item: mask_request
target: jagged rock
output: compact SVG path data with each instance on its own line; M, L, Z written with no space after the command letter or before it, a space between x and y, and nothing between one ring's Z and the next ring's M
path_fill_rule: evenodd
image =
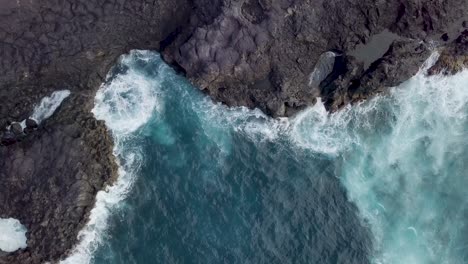
M429 69L430 75L442 73L440 74L454 74L468 67L468 30L464 30L457 38L457 39L448 46L442 49L440 56L438 60L434 66Z
M16 123L12 123L10 129L11 132L16 135L21 135L23 133L23 129L21 125L20 124L15 122Z
M318 61L315 66L313 71L311 74L309 81L309 86L314 87L319 87L320 85L333 71L337 54L331 51L327 51L320 56Z
M32 129L34 129L38 127L38 125L36 121L32 119L28 118L27 120L26 118L26 127Z

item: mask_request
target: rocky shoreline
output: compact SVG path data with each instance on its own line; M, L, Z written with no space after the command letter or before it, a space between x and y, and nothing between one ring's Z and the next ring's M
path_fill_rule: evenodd
M133 49L148 49L160 51L164 59L214 99L232 106L240 105L259 108L271 116L290 116L315 103L317 97L321 97L330 111L335 111L347 104L364 100L404 81L415 74L434 48L440 50L441 58L429 72L452 74L467 66L468 46L468 7L468 0L426 1L407 0L378 2L367 0L354 3L340 0L310 2L305 0L176 0L135 1L113 0L98 1L0 0L0 123L0 218L16 217L27 228L28 248L8 254L0 254L0 263L40 263L59 260L68 255L77 241L77 235L86 223L97 192L115 180L117 168L112 151L112 139L104 123L95 119L91 112L95 94L119 56ZM71 93L53 115L37 127L6 140L8 125L29 118L35 106L44 96L67 88ZM382 56L365 69L363 59L351 55L359 44L367 43L384 29L399 36L387 50L382 50Z

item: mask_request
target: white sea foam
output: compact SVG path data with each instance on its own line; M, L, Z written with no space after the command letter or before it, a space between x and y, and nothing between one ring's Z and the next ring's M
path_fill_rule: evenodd
M335 63L335 57L339 55L331 51L330 51L323 53L319 58L317 63L313 71L310 75L309 80L309 85L313 87L318 87L319 84L331 73L332 73Z
M468 199L465 188L468 184L467 172L468 144L466 137L468 130L468 69L451 77L439 76L426 77L425 72L439 57L435 52L421 68L418 74L398 87L392 88L388 96L380 96L359 105L346 108L334 114L327 113L321 101L290 120L281 122L258 115L253 119L254 111L237 109L224 116L218 112L214 112L212 121L217 118L235 120L228 123L253 138L263 135L273 135L259 138L270 140L285 136L300 148L334 157L338 160L342 160L339 175L351 199L358 207L363 219L363 224L369 226L373 236L375 249L373 263L378 264L407 263L421 264L434 263L460 264L464 262L468 231L465 218L468 213ZM259 123L258 117L266 119Z
M0 218L0 251L9 252L13 252L19 249L23 249L27 247L27 241L26 234L27 230L17 219L9 218L6 219Z
M107 221L113 210L117 209L120 202L125 198L133 183L142 163L143 158L139 145L134 143L135 135L139 128L146 124L155 111L159 109L156 94L158 83L151 81L140 72L136 71L135 67L131 67L124 73L120 74L109 83L103 85L97 93L93 112L97 119L104 120L111 131L114 139L114 154L117 158L119 165L118 178L114 185L108 187L103 191L98 192L95 206L92 210L89 221L85 227L79 234L79 243L68 258L60 263L66 264L87 263L92 262L94 252L106 238ZM145 51L132 51L131 56L122 56L122 64L132 66L132 56L145 56Z
M31 117L33 119L38 123L39 123L53 115L53 114L63 101L66 98L70 95L70 91L68 90L62 90L60 91L56 91L52 93L50 97L44 97L39 104L34 109L34 111ZM24 124L21 126L25 126Z
M464 252L461 248L467 241L468 230L465 225L468 203L465 187L468 183L466 176L467 168L464 161L468 160L468 145L466 139L468 124L468 71L464 71L454 76L448 77L439 76L427 77L422 72L392 91L389 100L393 100L386 109L394 118L389 124L388 129L382 133L372 135L372 129L361 129L358 141L349 153L345 153L342 171L342 179L352 201L356 203L364 218L369 223L375 239L375 263L387 264L396 263L444 263L459 264L464 263ZM360 118L369 118L366 114Z

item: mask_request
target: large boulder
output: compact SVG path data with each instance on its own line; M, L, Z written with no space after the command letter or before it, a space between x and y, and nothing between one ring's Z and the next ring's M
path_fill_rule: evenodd
M12 123L10 127L10 131L14 134L17 135L21 135L23 133L23 129L21 125L21 124L14 122L16 123Z
M34 129L38 127L38 125L36 121L30 118L29 118L27 119L26 119L25 123L27 128Z

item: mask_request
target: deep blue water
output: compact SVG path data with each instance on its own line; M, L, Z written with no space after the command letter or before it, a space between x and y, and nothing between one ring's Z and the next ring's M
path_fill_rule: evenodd
M385 96L329 116L320 103L291 119L274 120L255 110L240 108L231 109L213 102L162 62L158 54L144 51L134 51L124 57L109 82L103 86L96 98L95 116L106 121L116 140L116 152L122 167L120 183L100 198L90 224L83 232L84 241L75 254L76 259L97 264L112 263L417 263L468 263L468 192L464 191L468 183L468 147L466 137L468 130L468 72L450 78L417 76Z

